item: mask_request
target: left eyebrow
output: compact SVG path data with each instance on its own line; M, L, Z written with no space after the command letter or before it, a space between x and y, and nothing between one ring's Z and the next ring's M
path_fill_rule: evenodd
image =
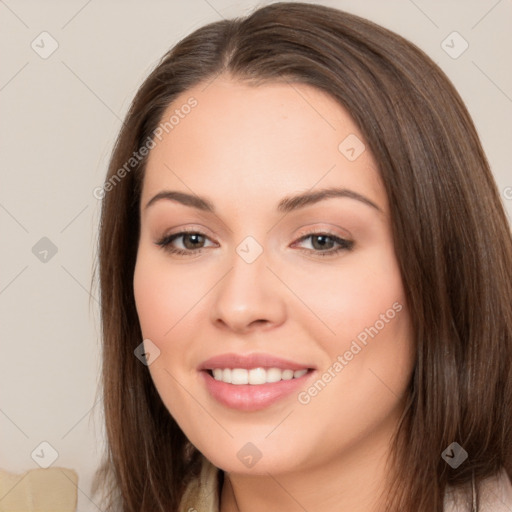
M289 212L318 202L327 199L339 197L340 198L350 198L361 202L375 209L380 212L382 212L381 208L375 203L366 197L354 191L343 188L328 188L313 192L307 192L297 195L285 197L279 203L277 209L281 212Z

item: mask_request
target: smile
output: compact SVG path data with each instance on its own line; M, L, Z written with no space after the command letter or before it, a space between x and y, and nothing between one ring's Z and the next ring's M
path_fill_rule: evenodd
M224 353L210 358L200 364L197 369L208 394L219 404L230 409L235 409L248 412L262 410L277 402L295 395L317 373L315 367L307 363L286 359L267 353L252 353L248 354Z
M257 367L252 369L238 368L215 368L211 373L214 379L228 384L241 385L249 384L250 385L261 385L269 383L275 383L282 380L285 381L299 378L307 373L308 369L294 370L290 369L270 368Z

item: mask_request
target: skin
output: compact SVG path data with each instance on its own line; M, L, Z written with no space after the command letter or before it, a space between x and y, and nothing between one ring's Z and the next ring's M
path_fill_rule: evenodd
M308 85L280 83L250 86L223 74L205 88L204 83L185 92L170 105L165 119L192 96L199 102L150 152L141 197L141 229L134 279L136 305L143 335L161 351L148 370L166 407L194 445L227 476L221 493L221 512L238 509L247 512L266 510L297 511L350 510L356 512L379 510L379 493L385 489L390 440L401 414L414 363L414 347L410 319L392 239L388 202L374 159L368 148L352 162L337 147L350 133L365 141L349 114L329 95ZM299 403L296 392L263 410L250 412L231 409L217 402L207 390L196 367L211 356L228 353L267 353L317 368L302 389L306 390L350 348L352 341L398 302L402 309L366 344L308 404ZM374 202L378 209L350 197L329 198L283 215L275 207L284 196L331 187L347 188ZM215 215L164 198L146 209L149 199L166 188L207 197L216 207ZM352 248L324 257L315 237L300 239L305 234L326 233L353 241ZM190 250L191 256L174 255L156 244L164 235L178 233L187 227L205 234L206 239L176 239L172 246ZM249 265L235 249L249 235L262 247L263 253ZM249 441L263 454L252 468L245 467L236 454ZM340 247L331 238L324 250Z

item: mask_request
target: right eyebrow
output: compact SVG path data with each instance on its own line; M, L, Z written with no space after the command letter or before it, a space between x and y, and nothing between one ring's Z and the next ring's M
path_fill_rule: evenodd
M209 212L214 213L215 209L212 203L208 200L199 196L177 191L163 190L150 199L144 208L146 209L156 202L164 199L178 202L186 206L194 207L194 208Z

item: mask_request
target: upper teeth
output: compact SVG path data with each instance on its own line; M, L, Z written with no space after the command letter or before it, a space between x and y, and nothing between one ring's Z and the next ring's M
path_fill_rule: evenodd
M271 368L267 369L259 367L248 370L246 369L236 368L232 369L228 368L224 369L217 368L213 370L213 376L216 380L237 385L250 384L257 385L267 383L273 383L282 380L288 380L301 377L307 373L308 369L296 370L296 371L289 369L282 370L278 368Z

